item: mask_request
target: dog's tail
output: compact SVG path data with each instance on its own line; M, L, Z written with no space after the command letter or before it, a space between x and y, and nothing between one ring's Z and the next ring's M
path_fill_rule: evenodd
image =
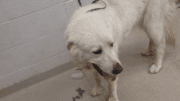
M163 8L164 12L165 20L165 31L167 36L166 39L166 43L170 45L175 46L176 42L176 35L177 31L176 33L177 28L176 30L177 26L177 15L175 2L172 0L167 0L170 2L166 2L170 4L168 4ZM171 6L166 6L169 5Z
M78 0L79 5L82 6L81 1L82 0ZM91 3L95 3L100 0L95 0Z

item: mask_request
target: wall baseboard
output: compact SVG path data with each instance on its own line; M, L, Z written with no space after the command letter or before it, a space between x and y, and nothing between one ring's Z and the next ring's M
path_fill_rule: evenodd
M50 70L40 74L35 75L25 80L23 80L17 83L15 83L12 85L7 87L0 90L0 99L4 97L20 90L30 86L44 80L54 76L58 74L62 73L73 68L74 67L75 67L74 63L70 62L65 64L64 64L58 67L56 67Z
M63 72L72 68L76 66L71 62L70 63L70 58L68 53L66 50L65 52L58 54L52 57L39 62L27 67L25 67L22 69L6 75L2 77L0 77L0 98L10 93L11 92L17 91L19 89L24 88L35 83L50 77Z

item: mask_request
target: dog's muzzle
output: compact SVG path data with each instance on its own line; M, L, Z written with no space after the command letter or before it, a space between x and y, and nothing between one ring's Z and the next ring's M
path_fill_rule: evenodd
M123 70L123 69L117 62L117 64L113 66L112 74L115 74L116 75L122 72ZM105 76L103 77L109 76L109 74L101 70L96 64L92 63L93 66L101 76Z
M115 64L113 67L112 74L115 74L116 75L122 72L123 70L123 69L119 64L119 63Z

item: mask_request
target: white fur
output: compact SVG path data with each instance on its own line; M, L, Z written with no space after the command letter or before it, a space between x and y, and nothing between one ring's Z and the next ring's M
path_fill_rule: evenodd
M167 37L167 43L174 45L175 43L175 31L174 31L176 19L176 8L174 0L102 0L106 2L107 8L87 13L88 10L96 8L104 8L104 4L101 0L95 4L90 4L86 6L80 8L75 11L67 27L66 34L67 45L70 54L74 62L78 67L82 69L84 68L91 67L93 72L94 72L97 84L92 91L92 96L98 95L102 91L100 78L101 78L93 68L91 63L95 63L105 72L109 74L109 77L105 77L109 84L109 101L118 101L116 85L116 80L112 80L113 77L115 77L111 72L113 68L113 65L117 63L122 64L118 58L118 53L121 49L119 47L124 41L135 25L139 24L143 28L149 37L151 43L146 51L141 54L147 55L151 55L155 54L156 58L155 62L150 69L150 73L155 73L159 72L162 67L163 60L165 52L166 44L166 35ZM101 46L102 50L102 54L93 54L93 52L98 50ZM113 43L113 47L110 46L111 43Z

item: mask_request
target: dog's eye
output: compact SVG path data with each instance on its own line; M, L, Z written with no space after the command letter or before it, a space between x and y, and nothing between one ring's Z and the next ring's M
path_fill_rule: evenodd
M94 52L92 53L97 54L101 54L102 53L102 49L100 49Z
M113 43L111 43L110 46L113 47Z

